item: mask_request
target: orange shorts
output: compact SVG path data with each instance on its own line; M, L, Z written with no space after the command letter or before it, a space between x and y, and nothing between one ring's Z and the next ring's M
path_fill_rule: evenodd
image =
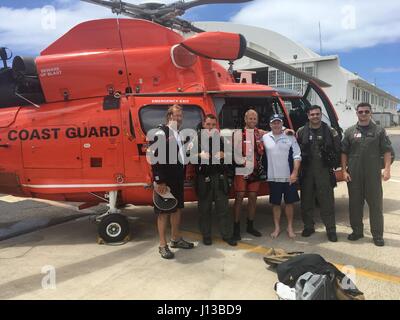
M259 181L247 182L249 181L243 177L245 176L241 175L236 175L234 178L234 184L235 192L258 192L260 185L261 182Z

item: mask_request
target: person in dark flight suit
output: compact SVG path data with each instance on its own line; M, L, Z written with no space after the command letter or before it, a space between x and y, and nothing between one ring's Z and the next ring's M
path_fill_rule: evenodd
M224 154L223 141L217 129L217 118L212 114L207 114L198 133L196 146L198 147L197 152L199 162L196 166L196 171L197 175L196 182L196 189L198 197L199 224L203 239L204 245L212 245L212 204L215 203L215 213L218 218L220 233L224 241L232 246L236 246L237 242L233 237L233 218L229 210L229 186L227 174L227 166L224 165Z
M307 237L315 232L313 214L316 198L320 207L320 214L326 229L328 240L332 242L337 242L334 201L334 188L336 184L334 173L334 169L339 166L340 156L340 137L336 130L332 128L322 121L322 108L316 104L308 108L307 113L309 121L297 131L297 137L302 153L302 162L300 179L301 193L301 209L304 226L302 236Z

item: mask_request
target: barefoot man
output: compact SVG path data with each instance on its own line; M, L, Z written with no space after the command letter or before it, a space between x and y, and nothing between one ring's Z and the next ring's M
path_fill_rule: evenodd
M273 114L270 119L270 123L272 131L263 136L263 141L268 162L268 179L270 190L270 202L273 206L273 214L275 229L271 235L272 239L278 237L280 230L281 205L282 195L284 196L285 210L288 222L287 233L290 238L294 238L295 234L293 228L293 218L294 212L293 203L299 201L296 185L301 161L301 151L295 137L286 135L282 133L283 119L279 114Z

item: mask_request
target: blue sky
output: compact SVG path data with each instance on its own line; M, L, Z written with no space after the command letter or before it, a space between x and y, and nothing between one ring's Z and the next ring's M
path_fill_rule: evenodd
M323 55L338 54L343 67L358 74L368 81L400 98L400 0L381 0L379 8L374 0L256 0L245 4L220 4L197 7L189 11L184 17L191 21L201 20L224 21L233 21L267 28L283 34L291 39L301 43L319 53L318 23L321 22L323 45ZM17 54L37 55L43 48L80 21L111 16L107 9L73 0L0 0L0 45L9 47ZM40 27L41 9L47 5L54 5L57 15L57 28L45 31ZM147 2L173 2L169 0ZM124 0L133 3L139 3L140 1Z
M369 82L374 83L380 88L400 98L400 64L399 60L400 54L400 42L396 42L398 43L376 45L375 47L360 49L354 49L348 52L343 52L339 53L340 60L343 67L354 72L356 72Z

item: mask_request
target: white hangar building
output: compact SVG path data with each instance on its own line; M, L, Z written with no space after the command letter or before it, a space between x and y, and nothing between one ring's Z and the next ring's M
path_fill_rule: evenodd
M256 49L320 79L330 84L331 87L323 88L337 111L340 125L344 129L354 124L357 120L354 108L361 102L369 102L372 106L375 120L385 126L398 125L400 121L397 109L400 100L387 92L368 82L356 74L341 67L338 55L322 56L276 32L262 28L225 22L195 22L196 26L207 31L222 31L240 33L244 35L247 40L249 47ZM281 87L302 92L306 87L304 82L282 71L267 66L245 57L235 62L234 66L235 70L253 70L262 74L261 78L266 80L262 83L275 87Z

